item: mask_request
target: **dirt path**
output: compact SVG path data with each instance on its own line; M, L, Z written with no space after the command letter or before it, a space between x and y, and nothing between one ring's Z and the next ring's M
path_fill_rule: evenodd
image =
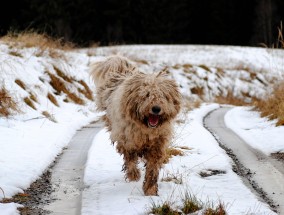
M50 169L51 175L50 183L52 184L52 191L49 201L50 203L46 205L43 209L49 213L47 214L58 215L62 215L66 214L71 215L76 215L81 213L81 205L82 191L84 187L83 181L85 164L87 159L88 153L90 147L94 137L101 129L103 125L99 123L95 123L85 127L78 131L72 139L67 148L63 152L52 168Z
M226 127L224 120L224 116L230 108L220 108L208 114L204 120L204 126L215 136L221 147L225 149L235 163L234 169L238 174L242 176L245 183L250 189L271 206L271 208L279 214L284 215L284 163L276 159L274 159L265 155L261 152L251 147L230 129Z

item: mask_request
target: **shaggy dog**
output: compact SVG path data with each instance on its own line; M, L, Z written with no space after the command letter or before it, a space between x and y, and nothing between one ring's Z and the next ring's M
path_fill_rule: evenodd
M91 76L94 80L96 87L96 102L98 110L107 112L103 118L110 133L111 141L116 144L117 151L122 155L124 160L123 171L125 171L125 178L131 181L138 181L140 178L140 171L137 166L139 157L145 161L146 171L143 186L144 195L157 195L158 190L158 186L157 182L160 168L161 168L166 156L166 151L172 138L173 130L173 121L179 112L181 105L181 95L174 80L169 79L165 72L147 74L142 72L128 59L122 56L114 55L103 61L95 63L91 67Z

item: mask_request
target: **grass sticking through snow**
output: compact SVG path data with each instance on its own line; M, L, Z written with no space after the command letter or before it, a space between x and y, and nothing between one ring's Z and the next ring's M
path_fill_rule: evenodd
M270 96L265 99L261 100L255 100L254 105L256 110L261 112L261 116L263 117L267 117L271 120L277 120L276 126L283 126L284 124L284 82L281 82L281 83L275 86Z
M19 110L16 103L9 94L7 90L3 87L1 88L0 89L0 117L7 117L13 114L14 113L19 112Z
M226 215L227 213L223 204L219 203L216 207L213 203L207 203L205 204L198 200L197 197L187 192L186 192L184 196L184 198L182 198L182 205L180 206L174 206L174 204L169 201L165 201L165 202L159 204L152 201L150 211L149 209L148 214L159 215L184 215L191 214L210 215Z

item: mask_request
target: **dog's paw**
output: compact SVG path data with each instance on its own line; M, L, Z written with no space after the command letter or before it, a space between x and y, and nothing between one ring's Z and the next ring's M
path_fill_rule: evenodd
M134 169L127 171L126 176L126 178L130 181L139 181L140 177L141 177L140 170L136 168L132 168Z
M157 196L158 194L158 186L153 186L146 189L144 186L143 188L145 197L146 196Z

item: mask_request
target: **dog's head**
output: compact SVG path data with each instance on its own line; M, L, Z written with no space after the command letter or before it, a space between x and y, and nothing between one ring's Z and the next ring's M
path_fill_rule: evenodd
M181 95L178 89L178 87L175 81L168 78L165 73L151 74L138 73L134 75L128 79L124 82L125 86L125 95L123 104L126 111L125 116L129 117L137 123L143 124L145 126L149 128L156 128L162 125L162 124L175 118L178 113L179 113L181 105Z

